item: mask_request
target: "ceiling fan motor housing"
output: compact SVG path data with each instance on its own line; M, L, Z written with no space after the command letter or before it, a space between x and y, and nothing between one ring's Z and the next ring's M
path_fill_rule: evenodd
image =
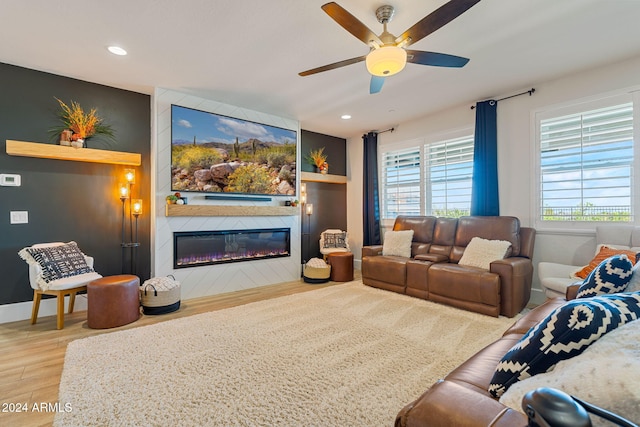
M389 22L393 19L395 12L395 10L393 6L387 5L383 5L376 10L376 16L379 23L384 24L388 23Z

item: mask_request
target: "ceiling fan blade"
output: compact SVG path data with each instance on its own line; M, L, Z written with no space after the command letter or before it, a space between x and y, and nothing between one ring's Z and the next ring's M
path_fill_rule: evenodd
M345 9L334 2L323 4L322 8L330 17L346 30L360 40L369 46L371 41L375 42L379 45L383 45L378 36L359 20Z
M453 20L479 2L481 0L451 0L425 17L415 24L396 39L396 44L406 40L406 46L415 43Z
M370 94L374 94L380 92L385 81L385 77L373 76L372 74L370 84Z
M345 60L323 66L312 69L305 71L299 73L300 76L306 76L316 74L322 72L331 70L349 65L360 62L364 61L366 59L366 55L362 56Z
M423 65L460 68L467 64L470 59L462 57L441 53L413 50L407 50L407 62Z

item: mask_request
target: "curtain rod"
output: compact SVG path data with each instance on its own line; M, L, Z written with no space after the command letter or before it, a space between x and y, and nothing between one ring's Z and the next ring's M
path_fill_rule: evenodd
M527 94L530 96L535 92L535 88L531 88L530 90L526 91L499 99L493 101L496 102L501 101L515 97ZM469 107L474 110L475 106L474 106Z
M379 134L389 132L394 132L395 128L394 127L381 131L377 131L373 130L369 132L375 132L373 133Z

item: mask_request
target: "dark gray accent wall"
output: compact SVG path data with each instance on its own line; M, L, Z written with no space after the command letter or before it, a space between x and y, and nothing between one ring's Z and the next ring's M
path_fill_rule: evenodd
M121 202L118 197L118 188L125 166L11 156L6 154L6 139L31 142L52 143L48 130L58 124L57 114L59 107L55 96L69 104L73 99L85 109L96 107L100 117L114 128L117 142L111 144L89 139L90 148L142 153L142 165L136 168L137 182L133 189L134 196L144 199L144 213L139 220L139 231L138 275L144 280L150 276L150 185L151 179L150 156L150 96L0 63L0 173L21 174L22 183L21 187L0 187L0 263L2 274L2 285L0 289L0 304L30 301L33 295L29 284L27 264L16 255L20 249L35 243L58 241L76 241L85 253L94 257L96 271L105 276L121 273ZM29 211L29 224L10 224L10 211Z
M322 257L319 245L320 234L327 229L336 229L347 230L346 199L346 185L342 184L333 184L313 182L307 182L308 203L313 204L313 214L309 216L302 209L302 237L303 235L302 248L303 260L307 261L311 258L316 257ZM308 236L308 242L304 240Z
M313 204L313 214L309 217L302 209L301 228L302 241L301 243L302 263L314 257L321 257L319 245L320 234L327 229L338 229L347 230L347 215L346 208L347 196L345 184L334 184L318 182L306 182L308 203ZM313 150L323 147L328 155L329 174L346 176L346 140L344 139L303 130L301 134L301 150L303 157ZM301 170L308 172L314 172L314 168L304 161Z
M328 154L327 161L329 165L329 173L335 175L341 175L346 176L347 167L346 160L346 140L342 138L321 134L302 129L301 134L301 148L302 162L301 171L310 172L316 172L314 167L306 161L306 158L312 150L316 150L324 147L324 153Z

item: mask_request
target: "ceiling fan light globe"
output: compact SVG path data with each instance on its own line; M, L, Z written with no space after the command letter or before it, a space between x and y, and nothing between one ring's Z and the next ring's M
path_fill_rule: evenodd
M402 48L395 46L384 46L382 47L371 51L366 58L366 67L370 74L381 77L387 77L398 73L405 67L407 60L407 52Z

